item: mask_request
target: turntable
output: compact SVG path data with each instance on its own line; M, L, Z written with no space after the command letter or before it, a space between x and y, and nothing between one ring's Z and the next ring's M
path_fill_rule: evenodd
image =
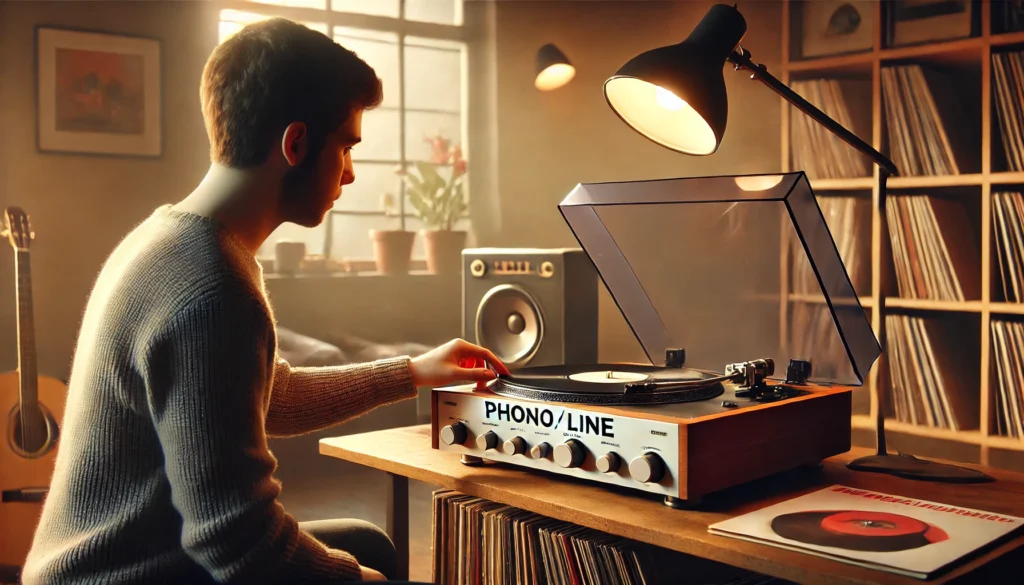
M580 184L558 205L561 213L591 261L651 363L620 363L522 368L489 383L485 390L461 385L432 391L432 447L460 454L465 464L490 460L657 494L671 507L693 507L707 494L846 452L850 447L853 386L860 386L881 350L803 172L766 176L729 176Z

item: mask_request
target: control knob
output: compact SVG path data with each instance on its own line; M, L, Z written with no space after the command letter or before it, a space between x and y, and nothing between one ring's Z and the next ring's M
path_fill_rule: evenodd
M517 436L504 442L502 451L507 455L512 455L523 454L526 449L526 444L524 438Z
M599 471L603 473L609 473L617 471L621 464L621 458L614 452L607 452L596 459L596 466Z
M464 424L460 422L456 422L441 428L440 437L443 442L448 445L461 444L466 441L466 428Z
M583 463L586 454L584 446L578 441L574 439L570 439L565 442L556 446L554 450L554 459L557 464L564 468L573 468L578 467Z
M535 459L541 459L546 458L549 454L551 450L550 445L546 442L541 442L531 448L530 453L531 457Z
M498 439L497 435L492 431L487 431L487 432L477 436L476 441L477 447L482 450L488 450L493 449L496 447Z
M629 471L632 478L637 481L643 483L656 483L660 481L664 474L664 464L660 456L652 452L647 452L631 461L629 465Z

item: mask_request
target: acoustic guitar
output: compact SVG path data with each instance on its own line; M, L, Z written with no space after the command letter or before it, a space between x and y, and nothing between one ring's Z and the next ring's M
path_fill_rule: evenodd
M30 266L30 247L33 236L27 214L18 207L8 207L5 213L5 233L15 251L18 351L18 370L0 375L0 424L4 425L0 448L0 559L0 565L22 566L28 552L54 467L60 422L62 418L67 388L60 380L37 375Z

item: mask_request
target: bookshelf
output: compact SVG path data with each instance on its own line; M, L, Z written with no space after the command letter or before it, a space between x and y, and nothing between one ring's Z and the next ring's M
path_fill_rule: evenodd
M1024 193L1024 172L1013 169L998 110L1000 94L993 54L1024 52L1024 30L1008 31L1001 2L975 1L970 37L889 47L886 23L890 12L886 2L857 2L873 26L871 43L856 52L802 58L805 1L783 1L781 80L813 102L810 95L796 89L814 80L837 80L855 133L896 163L902 176L889 178L886 193L877 192L877 167L864 157L863 176L817 177L807 173L818 198L858 198L869 207L865 220L842 234L829 224L837 241L844 236L856 238L869 253L870 262L861 261L865 285L855 287L884 350L854 400L853 443L874 448L875 415L883 408L890 450L1024 471L1024 436L1016 436L998 421L1006 420L1006 388L1015 392L1024 419L1024 370L1008 382L1000 376L999 363L1013 371L993 332L1010 322L1003 339L1018 337L1017 349L1024 352L1024 302L1007 302L1001 255L1012 254L1012 244L1001 244L995 199L1002 192ZM905 136L928 129L927 116L898 115L896 95L911 98L913 91L892 81L900 66L919 65L935 103L931 110L941 120L942 138L956 171L907 173L897 150L914 150ZM897 268L926 262L908 262L908 246L921 245L915 254L939 254L922 233L908 228L923 215L891 215L914 196L924 196L943 237L941 241L961 293L914 292ZM956 365L941 373L941 401L958 422L948 429L917 411L917 422L908 421L915 407L906 405L914 388L935 386L919 368L917 386L899 366L901 352L918 352L924 338L945 346L944 359L935 356L936 363ZM793 135L803 114L783 101L781 113L781 149L783 170L804 170L820 161L800 162L800 157L817 156L821 143L810 149L804 143L814 134ZM796 294L788 281L783 292L791 312L793 305L821 302L815 295ZM1011 96L1024 122L1024 87ZM961 225L955 237L948 237L949 222ZM791 248L783 245L783 265ZM932 154L933 168L942 155ZM1024 79L1023 60L1017 78ZM886 216L900 220L892 227ZM906 99L925 111L927 106ZM1024 238L1018 252L1024 257Z

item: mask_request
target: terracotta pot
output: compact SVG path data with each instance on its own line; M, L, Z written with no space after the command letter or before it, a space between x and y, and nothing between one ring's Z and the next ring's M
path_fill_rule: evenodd
M464 248L467 237L467 231L441 230L425 230L421 231L423 237L427 266L429 271L436 274L457 274L462 272L462 260L461 253Z
M415 234L415 232L402 230L371 230L370 235L373 245L375 260L378 272L391 275L402 274L407 274L409 271Z

